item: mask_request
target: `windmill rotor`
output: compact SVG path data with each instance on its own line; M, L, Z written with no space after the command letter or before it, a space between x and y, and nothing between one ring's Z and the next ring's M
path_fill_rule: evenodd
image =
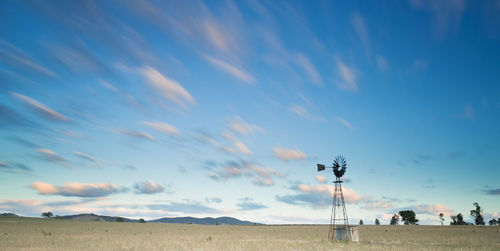
M334 159L333 166L333 171L335 175L335 176L339 178L343 176L346 170L346 166L347 167L345 158L341 155L339 155Z

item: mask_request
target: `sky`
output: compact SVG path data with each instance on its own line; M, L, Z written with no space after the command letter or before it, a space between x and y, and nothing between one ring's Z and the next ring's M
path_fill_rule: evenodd
M500 27L500 1L430 0L389 1L63 1L0 1L0 201L0 211L39 217L42 212L51 211L55 215L88 213L150 219L181 216L208 217L228 216L268 224L329 224L335 175L330 170L317 172L316 163L331 165L336 155L344 155L348 164L343 186L347 210L351 224L373 224L376 218L388 225L391 216L401 210L414 210L421 224L439 224L438 213L444 213L448 225L450 215L462 213L469 222L474 201L481 206L486 220L500 217Z

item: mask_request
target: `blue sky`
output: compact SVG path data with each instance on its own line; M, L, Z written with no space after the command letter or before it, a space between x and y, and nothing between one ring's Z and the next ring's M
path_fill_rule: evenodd
M373 223L376 217L385 225L392 215L402 209L413 209L423 224L438 224L438 213L467 215L475 201L483 207L486 219L499 216L500 112L500 1L411 1L293 1L209 1L78 1L42 2L2 1L0 11L0 174L0 211L36 216L49 210L56 214L92 213L151 219L166 216L229 216L265 223L329 223L333 174L329 172L316 173L316 163L330 164L336 155L343 154L349 162L344 185L348 213L352 222Z

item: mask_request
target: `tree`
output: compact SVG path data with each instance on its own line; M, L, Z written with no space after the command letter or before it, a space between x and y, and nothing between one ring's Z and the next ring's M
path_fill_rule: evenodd
M380 225L380 223L378 219L375 220L375 225Z
M484 219L482 215L482 211L481 208L477 202L476 202L472 204L474 205L475 209L474 209L470 211L470 215L474 217L475 226L476 225L485 225Z
M497 220L495 219L493 219L489 221L489 225L493 226L498 224Z
M119 222L124 222L124 218L120 217L117 217L116 221Z
M139 221L139 223L146 223L144 219L142 218L140 218Z
M417 219L415 214L413 210L403 210L405 211L400 211L399 214L404 222L405 225L416 225L419 220Z
M359 225L363 225L364 224L362 219L361 221L360 219L359 224Z
M444 214L442 213L439 214L439 219L441 223L442 226L444 222Z
M42 215L42 217L47 218L52 218L53 217L53 213L51 212L43 212Z
M450 215L450 217L452 220L450 223L450 225L468 225L466 224L468 223L464 222L463 217L461 213L460 213L455 216L456 215Z
M391 225L398 225L399 220L399 216L398 214L394 214L391 219L390 224Z

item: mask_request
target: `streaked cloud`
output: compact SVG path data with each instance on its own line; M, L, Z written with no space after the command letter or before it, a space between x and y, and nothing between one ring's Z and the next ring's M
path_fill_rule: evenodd
M308 115L309 114L306 108L302 106L295 104L289 107L290 111L300 116L304 117Z
M253 199L249 198L250 197L246 197L239 200L241 201L235 205L239 207L239 210L243 211L256 210L265 208L269 208L268 207L261 203L254 202Z
M65 121L69 119L65 116L57 112L45 105L32 98L29 97L21 94L12 92L11 95L20 100L26 104L32 109L50 119L62 121Z
M352 12L350 18L351 24L353 27L357 35L360 40L365 51L366 56L370 59L371 58L371 54L370 43L368 32L363 18L360 13L356 12Z
M144 77L152 87L158 91L160 95L175 103L184 107L188 105L192 105L197 104L195 100L187 90L180 84L176 81L172 79L168 78L162 74L156 69L150 66L146 66L142 68L141 67L140 71Z
M70 167L69 162L58 154L52 150L43 148L36 149L36 151L40 153L42 155L43 159L54 162L61 165L68 167Z
M140 123L150 127L154 129L155 130L168 135L171 136L177 136L181 134L181 132L175 127L165 122L153 122L141 121Z
M164 191L165 191L165 187L159 184L155 183L151 181L145 181L143 182L139 182L135 183L134 188L136 194L151 194L160 193Z
M66 183L62 186L55 186L51 184L46 183L37 181L33 183L31 187L36 190L43 195L58 195L70 197L99 197L108 196L115 193L119 193L127 191L127 189L113 184L108 183L104 183L90 184L73 182L69 183Z
M299 184L292 187L292 190L296 192L296 194L288 195L282 195L284 196L277 195L275 200L289 204L293 205L297 205L306 206L316 209L330 207L334 193L334 186L325 184L311 185L303 184ZM344 199L346 203L351 203L355 204L363 201L368 199L368 197L359 195L356 191L343 187L343 191Z
M451 33L457 33L460 27L461 22L462 18L465 8L466 1L464 0L437 1L431 0L410 0L411 5L414 9L427 11L431 14L432 22L432 28L437 36L440 38L444 38Z
M118 131L122 134L126 135L140 139L144 139L153 141L154 139L154 137L149 134L145 132L142 132L130 130L125 130L123 131Z
M298 149L288 149L281 147L277 147L273 149L274 156L277 158L281 159L282 161L297 160L302 160L307 158L307 155L300 150Z
M337 59L336 65L337 67L337 74L340 76L341 80L336 82L337 86L345 91L356 92L359 90L356 80L357 77L355 71L342 62L340 59Z
M239 134L244 135L248 135L252 134L257 131L261 131L262 130L259 126L251 124L248 123L241 118L240 117L236 117L231 121L229 123L229 128L233 131Z
M204 205L202 203L195 201L191 201L187 200L182 202L173 202L158 204L151 204L146 206L150 209L157 210L161 210L169 212L175 212L185 214L201 214L205 213L212 214L216 214L221 213L221 211Z
M293 104L287 109L293 113L299 116L309 120L318 122L322 122L326 121L326 119L322 117L313 115L314 114L309 113L309 112L306 107L297 104Z
M11 173L15 173L28 174L32 172L33 171L32 168L20 163L9 163L0 161L0 171Z
M238 161L229 161L220 164L216 163L213 164L215 170L208 173L208 175L212 180L217 181L224 181L230 179L236 178L245 177L251 180L252 184L259 186L273 186L275 183L273 178L284 178L285 174L282 173L273 168L264 168L250 162L242 160Z
M315 84L322 84L323 81L317 69L311 61L304 55L300 53L296 53L294 58L297 65L301 67L307 75L309 79L309 81Z
M500 195L500 188L496 189L490 189L484 190L484 193L488 195Z
M237 78L247 83L251 84L255 82L256 82L255 78L249 73L246 71L233 64L231 64L220 59L215 58L207 55L203 55L204 59L211 63L213 65L217 68L232 76Z
M351 125L351 123L346 120L345 119L340 117L336 117L335 119L341 124L350 129L352 130L356 129Z
M76 151L72 152L77 156L85 160L90 161L93 165L95 167L100 167L99 160L96 158L88 154L82 152Z
M38 63L24 52L18 48L7 42L0 39L0 61L2 61L9 65L20 66L27 69L52 77L56 77L57 75L55 73L43 66Z
M377 55L376 58L377 65L379 69L383 72L388 70L389 69L389 65L386 58L381 55Z
M414 210L416 214L426 214L436 216L440 213L442 213L446 215L447 216L454 213L454 211L449 207L442 204L422 204L420 205L414 205L406 207L399 208L394 210L395 211L410 210Z

